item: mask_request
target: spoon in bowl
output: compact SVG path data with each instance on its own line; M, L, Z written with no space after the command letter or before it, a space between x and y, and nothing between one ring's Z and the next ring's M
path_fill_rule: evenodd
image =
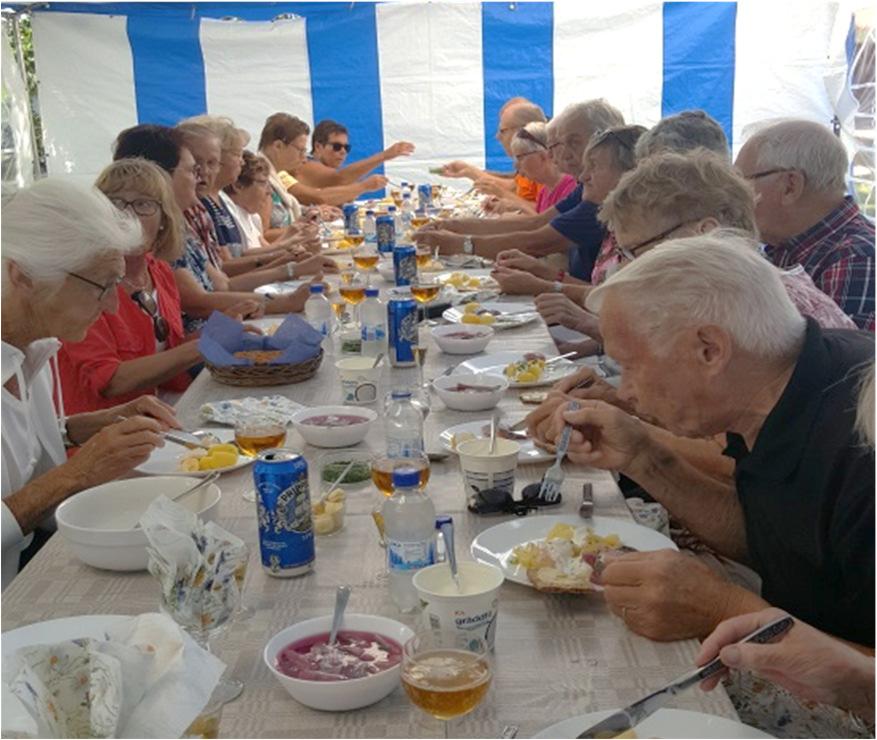
M337 641L337 636L351 592L351 586L339 586L336 591L335 605L328 645L330 647L334 646Z

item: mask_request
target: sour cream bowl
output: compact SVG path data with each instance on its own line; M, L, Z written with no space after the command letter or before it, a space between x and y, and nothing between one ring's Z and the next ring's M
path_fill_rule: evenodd
M312 636L329 632L333 616L327 615L303 621L285 628L272 637L263 649L263 660L284 689L292 698L308 707L325 711L347 711L371 705L383 699L400 685L401 661L377 673L365 677L330 681L295 678L280 671L278 667L278 656L289 645ZM410 628L397 621L376 615L346 613L340 631L371 632L394 641L401 647L415 634Z

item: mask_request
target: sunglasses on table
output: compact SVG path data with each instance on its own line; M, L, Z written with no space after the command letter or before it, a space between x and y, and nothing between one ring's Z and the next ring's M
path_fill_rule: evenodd
M508 490L500 488L483 489L477 492L468 506L469 511L479 514L512 513L518 516L525 516L531 511L543 506L550 506L559 504L563 498L560 494L553 501L547 501L540 496L541 483L536 483L525 487L522 492L522 497L521 501L515 501Z
M159 342L163 342L167 340L169 336L169 325L167 321L158 311L158 306L152 294L141 290L130 294L133 301L145 312L149 315L152 320L155 339Z
M351 150L351 144L348 143L332 142L325 145L331 147L333 151L337 153L343 150L349 154Z

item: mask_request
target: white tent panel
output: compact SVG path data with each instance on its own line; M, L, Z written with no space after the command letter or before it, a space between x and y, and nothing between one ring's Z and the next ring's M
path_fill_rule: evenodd
M120 130L138 123L135 96L132 56L126 29L127 17L55 12L33 14L33 27L35 63L39 82L39 98L49 174L93 174L101 171L111 159L110 147Z
M485 159L483 93L481 6L476 3L458 4L379 4L376 9L384 141L387 146L400 139L417 143L417 152L411 158L401 158L385 163L386 175L395 180L425 181L426 167L437 166L447 161L448 152L453 152L460 158L483 168Z
M554 110L556 115L567 105L593 98L603 98L621 110L627 122L650 126L661 118L663 74L663 26L662 3L637 0L614 0L608 3L558 1L554 6Z
M200 19L200 41L204 64L207 107L210 114L231 116L238 126L249 131L253 139L249 146L254 149L266 118L274 112L288 112L313 125L310 71L304 18L267 22L249 22Z
M803 118L819 121L828 125L834 113L824 82L824 76L830 73L832 52L830 47L841 3L812 0L797 0L793 2L764 2L760 0L738 0L737 5L733 137L735 157L751 130L751 124L777 118ZM848 26L849 14L841 19Z

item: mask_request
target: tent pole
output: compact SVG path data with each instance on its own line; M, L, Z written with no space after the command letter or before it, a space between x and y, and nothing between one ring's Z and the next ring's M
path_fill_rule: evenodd
M42 171L34 121L33 101L31 96L24 59L20 32L19 13L15 12L10 16L14 34L15 49L18 65L25 82L25 88L27 93L28 117L28 125L33 157L33 175L35 180L42 178Z

